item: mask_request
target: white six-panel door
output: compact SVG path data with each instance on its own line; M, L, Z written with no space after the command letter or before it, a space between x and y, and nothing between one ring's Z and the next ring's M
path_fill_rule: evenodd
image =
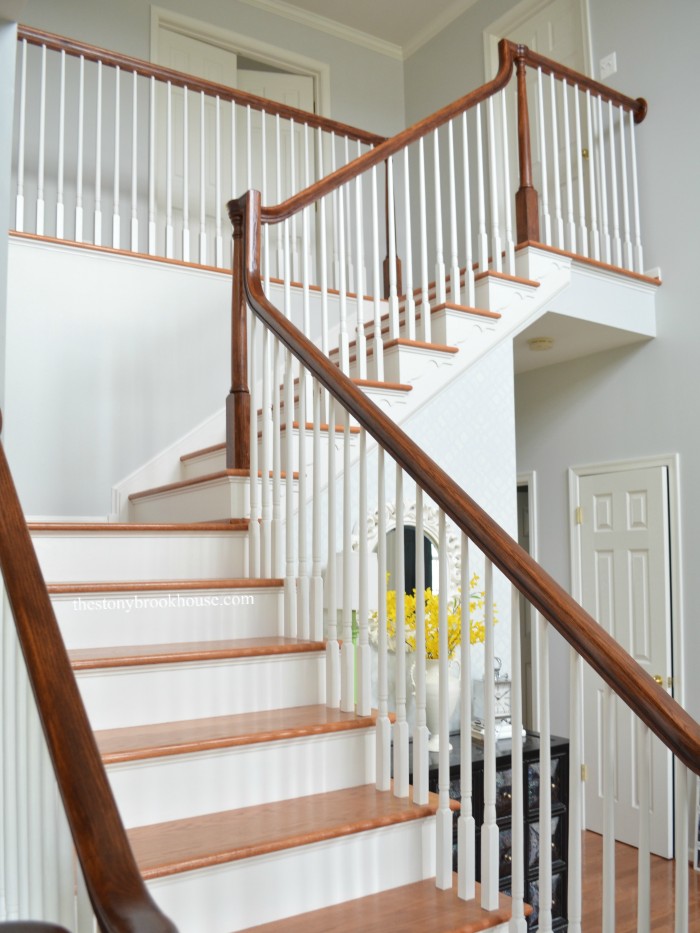
M579 476L581 603L650 675L660 677L669 691L672 673L668 478L666 466ZM636 846L638 838L639 814L637 770L637 731L633 714L618 700L615 716L615 836L619 840ZM584 754L588 775L586 786L586 821L588 829L603 832L602 755L604 683L591 671L587 669L584 686ZM673 855L672 818L673 792L671 755L654 738L651 775L652 851L667 858Z

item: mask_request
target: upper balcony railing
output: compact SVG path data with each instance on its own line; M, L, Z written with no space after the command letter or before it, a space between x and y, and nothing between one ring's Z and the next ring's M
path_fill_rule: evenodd
M18 32L19 48L13 169L16 188L15 227L17 231L230 269L230 237L222 231L222 212L229 195L255 186L271 200L282 201L382 141L382 137L270 100L60 36L21 25Z

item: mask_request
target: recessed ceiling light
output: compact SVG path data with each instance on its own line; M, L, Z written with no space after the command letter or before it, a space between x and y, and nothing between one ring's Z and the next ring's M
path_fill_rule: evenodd
M554 344L554 338L545 336L541 336L539 337L534 337L527 340L527 343L530 349L534 351L543 351L550 350Z

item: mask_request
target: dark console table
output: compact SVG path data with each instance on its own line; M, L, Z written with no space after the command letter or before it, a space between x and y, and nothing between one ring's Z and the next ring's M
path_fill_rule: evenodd
M568 792L569 784L569 740L552 736L551 740L552 884L552 912L553 930L567 929ZM540 829L539 822L540 782L540 736L529 732L523 743L523 757L525 900L534 909L528 920L528 931L538 930ZM496 814L499 831L499 886L501 891L511 894L511 806L512 792L511 741L501 740L496 745ZM480 826L483 816L483 745L472 740L473 782L472 798L476 827L476 879L480 880ZM460 752L460 735L451 735L450 769L450 797L460 801L461 793L459 772ZM429 775L429 790L438 793L438 772L437 755L431 755ZM457 812L454 817L453 862L457 870Z

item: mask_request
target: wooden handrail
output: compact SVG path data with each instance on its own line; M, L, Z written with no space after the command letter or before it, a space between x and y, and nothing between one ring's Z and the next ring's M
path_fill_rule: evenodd
M700 775L700 727L576 601L550 576L443 470L286 318L267 299L262 286L260 264L260 239L262 216L259 192L252 191L229 204L229 212L234 228L243 239L243 264L233 271L243 281L247 299L253 311L284 345L430 497L500 570L673 753L681 761L695 773Z
M513 67L519 60L556 78L594 93L603 99L633 112L636 123L643 121L647 111L647 103L643 98L633 99L530 50L525 46L501 39L498 46L499 64L496 76L490 81L381 143L373 149L279 204L262 208L262 221L268 223L277 223L288 218L397 153L498 92L508 84L512 77Z
M73 56L115 67L143 76L212 96L216 96L225 101L232 101L255 110L261 111L313 127L318 127L329 132L374 146L384 141L385 137L312 113L216 83L93 45L21 24L18 28L18 40L22 40Z
M91 901L100 929L109 933L176 933L176 928L155 904L144 884L135 861L106 775L58 626L1 443L0 445L0 568L37 707L66 815Z

